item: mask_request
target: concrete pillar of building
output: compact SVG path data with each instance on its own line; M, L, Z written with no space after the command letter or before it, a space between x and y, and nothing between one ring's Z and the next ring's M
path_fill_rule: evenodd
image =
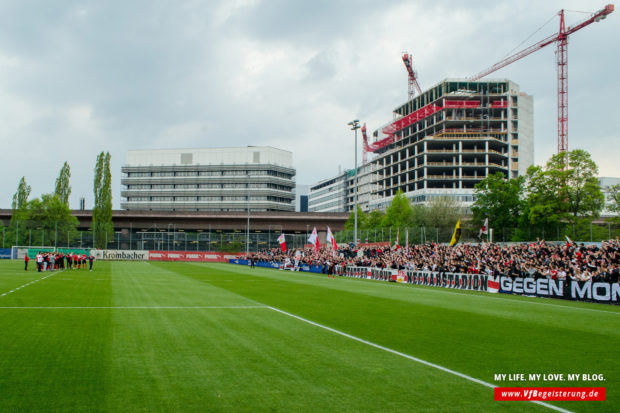
M488 165L489 161L489 152L488 154L489 148L489 142L487 141L485 141L485 165L489 166Z

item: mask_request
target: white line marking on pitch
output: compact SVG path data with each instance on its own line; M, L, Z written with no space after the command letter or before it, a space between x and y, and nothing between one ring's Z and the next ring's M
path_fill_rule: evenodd
M258 306L94 306L90 307L82 306L53 306L46 307L24 306L8 306L0 307L0 309L250 309L271 308L262 304Z
M342 336L367 345L408 359L419 363L445 372L484 386L493 389L497 387L492 384L444 367L409 355L380 345L360 338L324 325L312 321L274 307L268 306L269 309L304 322ZM531 402L548 408L554 410L566 413L572 413L572 412L544 402L536 401L531 401Z
M8 294L12 293L18 290L31 284L42 280L50 277L58 273L63 272L61 271L56 271L58 272L53 272L39 279L34 280L30 282L16 288L10 291L6 292L1 295L0 296L4 296Z

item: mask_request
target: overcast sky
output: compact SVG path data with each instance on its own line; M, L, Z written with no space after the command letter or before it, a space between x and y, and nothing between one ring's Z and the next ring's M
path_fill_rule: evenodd
M32 197L53 191L55 180L65 160L72 168L70 207L77 208L81 196L91 209L94 162L99 151L111 152L114 207L120 207L120 170L130 149L192 148L265 145L292 151L298 184L312 184L336 174L339 168L354 167L354 138L346 123L357 117L372 131L392 119L392 110L407 100L407 74L400 58L405 50L412 54L422 90L449 77L469 77L515 51L558 31L558 9L594 12L606 4L592 1L337 1L333 0L117 1L55 1L0 0L0 138L3 150L0 208L10 208L12 196L22 175L32 187ZM620 11L571 35L568 48L569 98L569 147L587 149L598 164L601 176L620 176L620 146L618 116ZM557 150L557 130L555 50L554 44L493 74L492 78L508 78L520 85L521 91L534 96L535 162L541 165ZM587 19L587 14L566 12L568 25Z

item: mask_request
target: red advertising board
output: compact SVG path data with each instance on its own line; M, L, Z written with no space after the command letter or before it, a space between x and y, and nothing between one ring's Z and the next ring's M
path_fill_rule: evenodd
M202 262L228 262L229 259L234 259L244 255L243 253L232 253L210 252L186 251L149 251L149 260L156 261L179 261Z

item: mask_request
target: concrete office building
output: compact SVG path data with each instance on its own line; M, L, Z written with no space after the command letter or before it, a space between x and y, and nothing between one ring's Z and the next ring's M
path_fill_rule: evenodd
M308 202L308 212L347 212L346 206L347 204L347 195L350 189L347 178L349 171L345 171L338 174L337 176L321 181L310 187Z
M126 165L122 167L121 190L121 209L129 210L232 212L250 211L255 212L284 211L294 211L295 170L292 166L292 152L270 147L248 147L234 148L143 150L133 150L128 152Z

